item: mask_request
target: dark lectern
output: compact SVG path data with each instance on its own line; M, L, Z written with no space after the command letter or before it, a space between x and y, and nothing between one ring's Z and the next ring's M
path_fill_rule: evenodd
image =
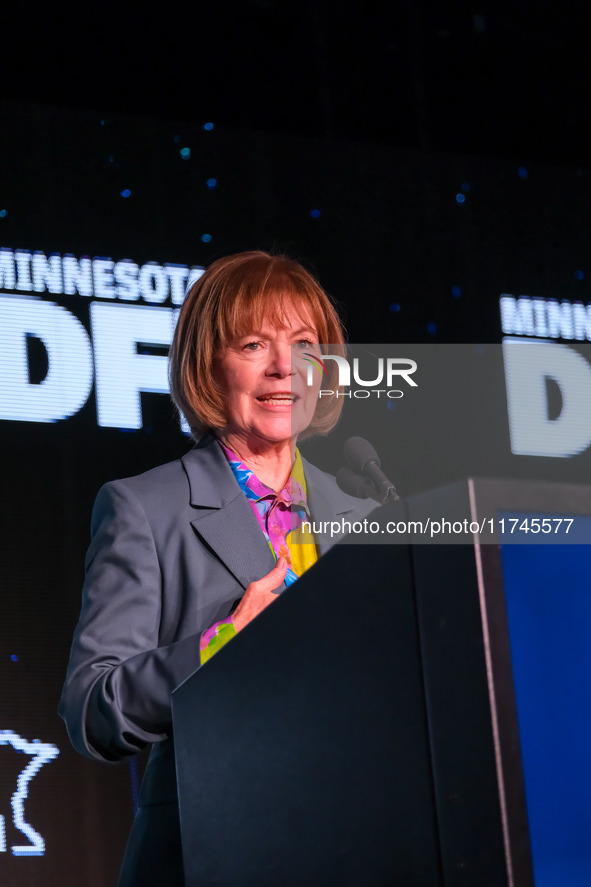
M185 865L187 885L280 885L329 884L388 885L395 883L431 887L440 883L435 811L410 561L406 547L365 548L337 546L213 659L173 694L173 711Z
M468 533L439 545L416 544L418 539L383 545L339 543L231 643L173 693L173 712L184 856L187 886L340 885L422 887L531 887L533 880L499 548L493 539L486 547ZM483 519L482 502L504 505L494 491L508 491L518 509L522 492L540 485L469 481L444 491L378 510L370 516L380 522L416 519L448 509L450 518Z

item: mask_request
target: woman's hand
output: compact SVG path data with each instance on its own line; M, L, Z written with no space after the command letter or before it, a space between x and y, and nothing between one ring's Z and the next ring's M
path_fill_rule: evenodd
M285 558L280 557L272 570L259 580L249 584L240 603L234 612L232 619L236 632L241 630L271 603L278 598L273 592L280 587L285 579L288 567Z

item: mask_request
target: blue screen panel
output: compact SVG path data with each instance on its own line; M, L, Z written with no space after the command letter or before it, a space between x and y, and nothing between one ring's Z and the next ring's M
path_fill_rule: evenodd
M512 545L501 546L511 649L536 887L588 887L591 883L591 545Z

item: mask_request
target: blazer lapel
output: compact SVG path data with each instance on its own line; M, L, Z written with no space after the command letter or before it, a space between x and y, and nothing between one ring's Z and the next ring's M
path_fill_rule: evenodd
M273 568L275 561L273 554L258 524L248 501L240 489L217 441L211 436L206 436L182 460L190 484L190 503L196 513L191 523L196 532L229 570L243 588L261 578Z

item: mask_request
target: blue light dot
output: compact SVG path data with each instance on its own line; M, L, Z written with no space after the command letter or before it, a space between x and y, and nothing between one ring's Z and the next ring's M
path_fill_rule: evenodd
M524 167L522 166L518 168L518 174L521 179L526 179L528 176L528 170Z
M466 199L465 195L462 193L457 193L455 198L457 203L460 204L464 204Z
M583 280L584 278L584 274L582 270L578 270L574 272L574 275L575 279L579 280Z
M120 192L121 196L125 198L129 198L131 196L131 192L130 189L124 189L124 190Z
M437 331L437 327L435 323L434 322L430 322L427 327L429 335L435 335Z
M206 183L208 188L208 189L212 190L216 188L217 186L217 180L214 178L209 178Z
M181 135L177 134L173 137L173 141L178 144L180 141L180 136Z
M109 162L112 163L114 162L114 156L111 154L108 159L109 159Z
M460 298L461 294L461 289L459 286L455 285L451 287L452 296L455 298Z
M11 658L11 661L16 662L18 661L18 657L16 654L12 654L10 658Z
M201 237L202 242L207 243L208 243L212 240L212 236L208 233L204 233Z
M105 125L105 120L103 119L100 120L100 125L103 126Z
M396 409L396 402L392 400L388 400L387 405L387 409L391 411Z
M310 211L310 215L314 218L316 218L320 217L321 213L322 212L318 209L313 209Z
M471 185L467 182L463 182L461 185L461 190L464 192L469 192L471 189Z
M396 312L400 311L400 305L397 303L392 303L389 307L392 312Z
M180 149L180 154L183 159L189 159L191 155L191 149L188 147L184 147Z
M0 217L4 217L7 215L7 211L6 209L2 209L1 211L0 209Z
M213 130L214 126L214 124L210 122L206 123L205 123L203 128L207 131L209 131Z

